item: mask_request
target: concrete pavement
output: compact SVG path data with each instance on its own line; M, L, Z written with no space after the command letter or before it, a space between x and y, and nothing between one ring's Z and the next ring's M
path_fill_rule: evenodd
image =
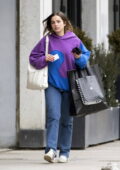
M48 170L96 170L101 170L102 167L108 165L106 164L110 162L114 163L118 163L117 164L120 170L120 141L115 141L113 142L112 142L95 146L89 147L84 150L71 150L70 159L68 163L54 163L52 164L47 162L43 160L44 150L18 150L4 149L0 149L0 170Z

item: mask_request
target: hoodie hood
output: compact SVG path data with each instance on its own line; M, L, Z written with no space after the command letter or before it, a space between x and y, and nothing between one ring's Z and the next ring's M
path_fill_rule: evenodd
M54 33L51 34L50 36L51 36L58 39L69 39L77 37L76 36L73 32L67 31L63 36L59 36Z

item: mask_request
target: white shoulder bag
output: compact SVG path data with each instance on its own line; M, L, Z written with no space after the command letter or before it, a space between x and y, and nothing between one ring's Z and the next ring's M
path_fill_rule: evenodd
M45 66L45 67L41 69L37 69L33 67L30 63L28 63L27 78L27 88L33 90L43 90L47 88L48 86L48 66ZM45 49L46 47L45 51L45 55L49 54L48 53L48 49L49 39L47 35L46 38L46 44Z

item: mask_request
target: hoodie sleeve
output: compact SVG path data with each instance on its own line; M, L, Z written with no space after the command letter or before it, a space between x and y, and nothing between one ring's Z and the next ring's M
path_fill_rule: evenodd
M46 66L47 64L46 60L45 59L45 37L43 37L37 44L33 49L30 54L29 59L30 64L36 68L36 69L40 69Z
M80 68L84 68L86 65L88 60L89 60L91 52L86 48L82 42L80 44L80 49L82 53L81 54L80 58L76 59L75 58L75 62Z

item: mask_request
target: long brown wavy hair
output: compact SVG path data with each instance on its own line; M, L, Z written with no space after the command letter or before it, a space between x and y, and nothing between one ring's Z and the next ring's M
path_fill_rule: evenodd
M44 33L43 31L44 35L48 30L48 33L52 33L53 31L51 25L51 21L52 17L57 15L58 16L61 18L66 25L65 24L65 28L64 32L66 33L68 31L73 31L73 27L71 23L68 18L63 14L65 13L59 12L55 12L57 13L53 13L44 20L43 19L44 29Z

